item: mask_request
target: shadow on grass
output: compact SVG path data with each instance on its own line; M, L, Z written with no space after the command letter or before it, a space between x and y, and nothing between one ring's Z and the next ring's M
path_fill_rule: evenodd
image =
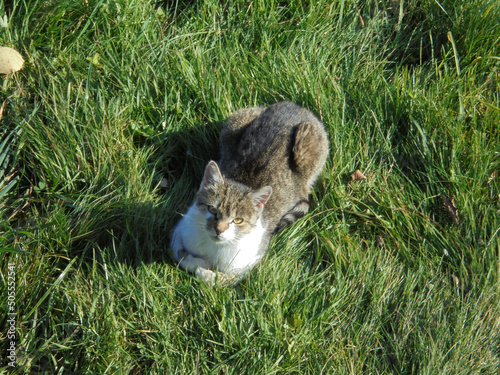
M76 240L72 244L71 255L81 256L85 259L92 259L95 248L107 253L106 258L111 261L116 261L134 267L157 262L173 264L167 252L171 233L175 225L191 203L198 188L205 165L211 159L217 158L219 128L221 124L206 125L200 124L188 129L163 134L155 139L153 144L155 150L151 156L147 172L153 175L150 190L133 197L114 197L107 199L96 198L96 202L72 213Z

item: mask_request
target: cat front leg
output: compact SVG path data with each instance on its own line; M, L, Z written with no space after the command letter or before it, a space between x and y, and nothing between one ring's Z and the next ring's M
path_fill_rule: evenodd
M210 286L214 286L218 282L221 286L230 284L234 277L233 275L226 274L219 272L217 273L209 269L209 264L203 258L195 257L190 254L186 250L186 254L179 264L185 270L192 273L206 284Z
M220 286L227 286L231 284L237 280L237 275L233 274L228 274L220 272L214 272L208 269L200 268L195 273L198 278L199 278L209 286L214 286L216 283Z
M193 274L194 274L208 284L213 285L213 280L215 280L215 273L209 269L210 265L204 258L194 256L186 250L181 233L182 229L178 226L173 233L170 245L170 255L179 265L182 269Z
M183 249L184 250L178 253L183 255L183 257L179 263L180 267L189 272L192 273L206 284L210 286L213 286L218 283L220 286L228 285L235 279L235 275L222 273L223 272L215 272L209 269L210 265L205 259L191 255L190 253Z
M209 285L213 285L215 281L216 277L215 273L209 269L210 265L205 259L198 257L194 256L184 249L178 252L178 253L181 258L179 260L179 266L186 271L193 274L202 280Z
M224 285L229 284L229 280L233 278L222 273L217 273L211 270L212 264L204 258L194 255L187 250L184 242L182 233L185 228L183 227L184 221L181 221L172 234L169 250L170 255L173 260L177 262L180 268L188 272L193 274L209 286L213 286L218 281L219 283Z

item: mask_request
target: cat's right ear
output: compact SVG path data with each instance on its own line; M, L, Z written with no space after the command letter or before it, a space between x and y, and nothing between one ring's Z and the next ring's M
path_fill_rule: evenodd
M208 188L218 184L223 183L223 178L218 166L214 161L210 161L207 166L205 170L202 182L199 191L202 191Z
M255 201L257 209L260 211L262 211L265 205L270 197L272 193L272 189L271 186L265 186L253 192L252 195Z

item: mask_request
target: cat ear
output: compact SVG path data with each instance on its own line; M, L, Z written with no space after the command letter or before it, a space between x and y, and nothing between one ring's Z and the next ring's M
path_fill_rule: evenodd
M260 212L263 209L265 204L266 204L272 193L272 189L270 186L266 186L252 192L252 195L256 203L257 208Z
M223 178L220 171L218 166L214 161L210 161L207 166L205 170L202 182L199 191L201 191L207 189L207 188L223 182Z

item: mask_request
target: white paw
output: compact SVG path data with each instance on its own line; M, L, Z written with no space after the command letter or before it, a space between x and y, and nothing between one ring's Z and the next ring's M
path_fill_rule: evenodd
M219 272L217 273L210 270L202 268L198 268L195 272L195 275L200 279L206 284L210 286L218 285L221 286L227 286L234 282L237 278L235 274L227 274Z
M210 286L216 285L215 284L215 283L217 276L213 271L206 269L198 267L195 272L195 275L200 279L206 284Z

